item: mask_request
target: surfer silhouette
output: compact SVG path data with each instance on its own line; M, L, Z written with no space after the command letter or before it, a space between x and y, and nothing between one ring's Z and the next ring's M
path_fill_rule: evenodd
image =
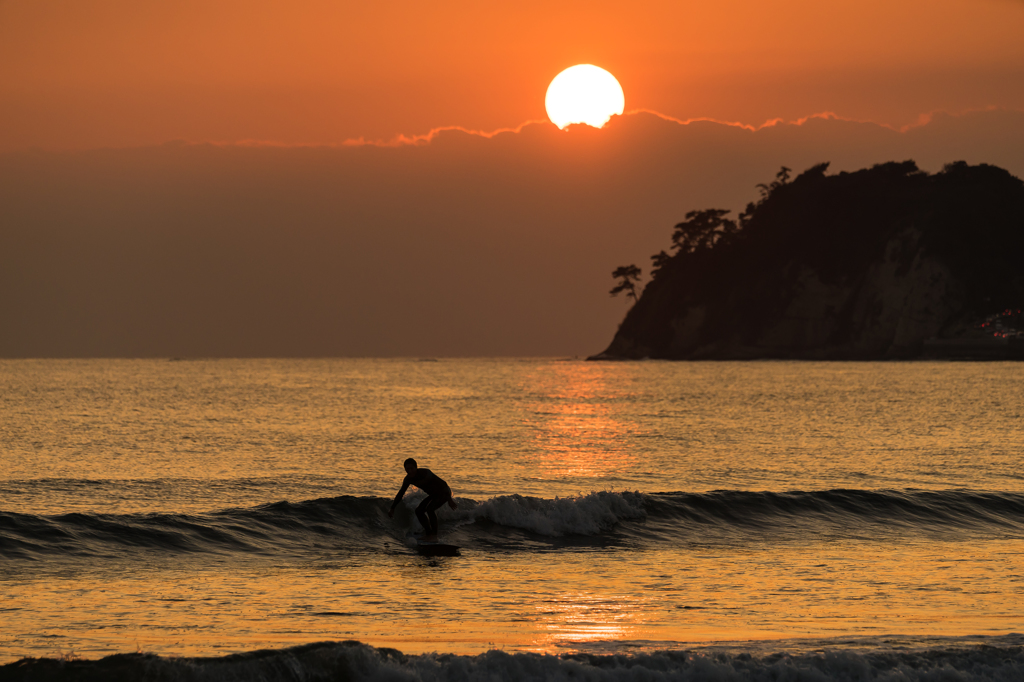
M427 497L417 506L415 512L418 519L425 531L424 540L428 542L437 542L438 523L435 511L446 502L454 510L458 506L452 497L452 491L446 482L428 469L419 467L413 458L407 458L404 463L404 467L407 473L389 511L389 517L393 517L394 511L401 500L410 484L427 493Z

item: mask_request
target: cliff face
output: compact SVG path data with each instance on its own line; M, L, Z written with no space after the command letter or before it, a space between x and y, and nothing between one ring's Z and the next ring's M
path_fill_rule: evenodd
M975 336L984 317L1024 304L1024 183L998 168L957 163L932 176L919 171L912 162L886 164L853 173L826 176L826 163L811 169L789 182L785 172L734 223L720 218L724 212L694 212L676 228L674 254L655 257L657 269L607 349L597 358L737 359L752 358L857 359L906 358L921 356L927 339Z

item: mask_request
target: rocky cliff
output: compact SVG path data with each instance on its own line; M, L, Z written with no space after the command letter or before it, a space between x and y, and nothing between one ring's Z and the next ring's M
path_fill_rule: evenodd
M731 221L723 210L692 211L672 234L673 250L654 256L655 271L607 349L595 358L739 359L748 358L865 359L918 357L950 340L1024 345L1020 309L1024 303L1024 183L1003 170L989 165L952 164L930 176L909 162L884 164L852 173L827 174L827 164L816 165L791 181L785 168L772 184L761 186L762 198Z

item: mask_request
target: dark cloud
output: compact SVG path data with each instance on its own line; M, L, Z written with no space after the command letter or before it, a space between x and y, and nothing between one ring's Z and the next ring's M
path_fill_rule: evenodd
M832 173L910 157L930 171L956 159L992 163L1024 175L1024 113L991 110L957 117L941 116L906 132L828 117L753 130L711 122L677 123L647 113L621 117L602 130L575 127L564 133L545 123L488 138L459 131L440 132L428 144L323 148L186 145L65 153L29 152L0 154L0 356L142 356L583 355L603 349L625 311L625 301L608 297L612 268L634 262L647 270L650 254L668 246L671 228L690 208L742 208L783 164L799 171L821 161L832 161Z

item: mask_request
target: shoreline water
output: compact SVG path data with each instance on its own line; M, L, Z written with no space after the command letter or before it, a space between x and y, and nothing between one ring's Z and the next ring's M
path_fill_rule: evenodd
M859 682L866 679L911 682L938 680L973 682L1009 682L1024 677L1024 635L918 639L905 637L839 638L832 640L790 640L682 645L666 648L636 646L624 654L623 643L617 643L615 652L574 651L555 655L491 650L475 655L436 653L408 654L393 648L375 647L355 641L313 643L282 649L264 650L213 657L165 657L140 652L108 656L96 661L72 657L24 659L0 666L0 679L18 682L41 680L85 682L154 679L191 682L247 679L265 682L378 679L437 681L456 680L583 680L604 681L714 680L718 682L765 680L815 680L821 682Z

